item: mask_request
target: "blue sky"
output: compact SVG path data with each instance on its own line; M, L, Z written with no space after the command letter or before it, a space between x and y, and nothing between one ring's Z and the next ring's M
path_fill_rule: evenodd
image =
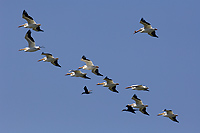
M14 1L1 0L0 5L0 9L1 25L0 29L1 51L1 74L0 79L1 83L0 92L0 131L3 133L64 133L68 132L72 133L83 132L93 133L112 132L118 133L127 132L161 132L165 133L172 132L196 132L200 129L199 124L199 82L200 69L199 56L200 43L198 23L200 22L199 13L199 1L192 0L162 1L157 0L151 1L145 0L141 1L125 0L127 1L117 0L91 0L41 1L40 0L28 1L22 0ZM32 16L37 23L42 23L41 28L44 32L38 32L32 31L32 35L37 45L46 47L34 53L28 53L17 50L28 45L24 37L28 29L16 27L26 22L22 17L22 13L24 9ZM83 54L101 68L98 69L104 76L100 78L89 71L83 70L93 79L89 80L64 76L71 69L75 69L85 64L80 60ZM146 116L139 112L133 114L121 111L126 105L134 102L131 98L134 93L145 103L150 106L146 109L151 116ZM157 34L160 38L154 38L146 34L140 33L133 35L133 32L143 26L139 22L142 17L154 27L158 29ZM95 85L102 81L105 76L107 76L120 84L117 88L119 94L113 93L104 87ZM54 66L50 63L42 62L37 62L37 60L43 58L41 52L48 52L59 58L59 64L63 67L59 68ZM179 115L177 118L181 123L176 123L167 118L156 116L164 109L172 109L174 113ZM146 92L127 90L124 88L133 84L142 84L148 86L150 91ZM90 95L81 95L84 85L94 92Z

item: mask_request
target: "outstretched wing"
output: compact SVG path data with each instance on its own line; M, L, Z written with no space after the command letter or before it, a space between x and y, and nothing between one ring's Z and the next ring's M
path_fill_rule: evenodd
M150 32L152 33L148 33L149 35L153 37L157 37L158 39L158 37L155 32L155 31Z
M28 23L29 24L36 24L36 23L31 16L29 16L27 12L24 10L22 15L22 19L23 17Z
M146 110L146 107L142 107L144 108L140 108L139 111L146 115L149 115Z
M51 55L53 54L47 53L42 52L41 56L42 55L46 55L47 58L55 58Z
M92 73L94 73L94 74L99 76L103 76L104 75L100 74L98 68L94 68L93 70L92 68Z
M61 67L58 63L58 60L56 60L52 62L51 63L56 66Z
M152 28L150 23L146 22L143 18L141 18L140 23L144 25L144 29L145 28L151 29Z
M26 39L28 43L30 48L33 47L35 47L35 42L33 38L31 36L31 31L29 29L25 36L25 40Z
M179 122L176 118L176 116L172 117L169 117L171 120L176 122L179 123Z
M143 105L142 101L135 95L137 94L134 94L132 98L136 103L136 104L141 105Z
M94 65L91 60L88 59L83 55L81 59L81 61L84 61L85 62L87 66L94 66Z
M112 87L109 87L109 91L110 90L113 92L119 93L116 89L116 85Z

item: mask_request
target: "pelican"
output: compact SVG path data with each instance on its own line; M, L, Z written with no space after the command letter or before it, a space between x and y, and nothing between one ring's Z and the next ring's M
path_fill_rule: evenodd
M139 30L134 32L133 34L137 33L138 32L144 33L148 33L149 35L153 37L157 37L158 39L158 37L155 32L156 29L157 31L157 28L152 28L151 24L147 22L142 18L141 17L140 23L144 25L144 27L139 29Z
M46 55L47 56L37 61L40 62L38 61L50 62L54 65L60 67L61 67L58 63L58 59L60 58L54 58L52 55L52 54L42 52L41 56L42 55Z
M143 113L144 114L149 115L146 111L146 107L148 107L148 105L144 105L140 99L138 98L137 97L135 93L132 98L136 103L130 104L130 106L132 106L134 108L139 108L139 111Z
M150 89L146 86L142 85L131 85L133 86L129 86L124 89L132 88L130 89L134 90L139 90L150 91L147 89Z
M78 68L79 69L92 70L92 74L93 72L94 74L99 76L103 76L104 75L100 74L98 69L99 67L98 66L94 66L93 62L92 61L88 59L83 55L81 59L81 61L83 61L87 64L83 66Z
M157 115L157 116L164 115L162 116L167 117L171 119L171 120L176 122L179 123L179 122L176 118L176 116L179 116L176 114L174 114L172 110L167 110L165 109L163 110L164 112Z
M31 16L29 16L27 12L24 10L22 15L22 19L23 18L29 23L26 23L22 25L18 26L18 28L23 27L27 28L31 28L36 31L42 31L42 32L44 31L40 29L41 24L36 24L36 23Z
M92 90L89 91L85 85L84 90L85 91L81 94L89 94L93 92L91 92Z
M31 32L29 29L25 36L25 38L27 41L29 45L29 46L22 49L19 49L19 51L32 52L36 52L34 51L40 50L40 46L35 46L35 42L33 38L31 36Z
M73 77L79 77L87 79L92 79L86 76L87 73L83 73L79 70L69 70L71 71L68 71L72 73L67 73L65 76L69 75Z
M127 109L123 109L122 111L127 111L132 113L137 114L135 113L136 109L134 109L130 106L132 105L126 105Z
M103 80L106 80L106 82L96 84L99 85L103 85L105 87L109 87L109 91L110 90L114 92L119 93L116 89L116 85L119 85L119 83L114 83L112 79L110 79L106 76Z

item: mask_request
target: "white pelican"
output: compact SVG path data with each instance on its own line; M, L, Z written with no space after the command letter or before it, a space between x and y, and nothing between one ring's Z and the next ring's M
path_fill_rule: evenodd
M23 18L29 23L26 23L22 25L18 26L18 28L23 27L27 28L31 28L36 31L42 31L42 32L44 31L40 29L41 24L36 24L36 23L31 16L29 16L27 12L24 10L22 15L22 19Z
M84 90L85 91L81 94L89 94L93 92L91 92L92 90L89 91L85 85Z
M68 71L72 73L67 73L65 76L69 75L73 77L79 77L87 79L92 79L86 76L87 73L83 73L79 70L69 70L71 71Z
M148 33L149 35L153 37L157 37L158 39L158 37L155 32L156 29L157 31L157 28L152 28L151 24L147 22L142 18L141 17L140 23L144 25L144 27L139 29L139 30L134 32L133 34L137 33L138 32L144 33Z
M83 54L81 61L83 61L87 64L83 66L78 68L79 69L92 70L92 74L93 72L94 74L99 76L103 76L104 75L100 74L98 69L99 67L98 66L94 66L93 62L91 60L87 59L86 58Z
M60 67L61 67L58 63L58 59L60 58L54 58L52 55L52 54L42 52L41 56L42 55L46 55L47 56L37 61L40 62L38 61L50 62L54 65Z
M116 85L119 85L119 83L114 83L112 79L110 79L106 76L103 80L106 80L106 82L96 84L99 85L103 85L105 87L109 87L109 91L110 90L114 92L119 93L116 89Z
M164 115L162 116L167 117L171 119L171 120L177 122L178 123L180 122L176 119L176 115L177 117L178 115L173 113L172 110L167 110L165 109L163 110L164 112L157 115L157 116Z
M132 105L126 105L127 109L123 109L122 111L126 111L136 114L135 111L138 111L136 109L132 109L134 108L130 106Z
M150 91L147 89L150 89L146 86L142 85L132 85L125 88L126 89L131 88L133 90L139 90Z
M133 108L139 108L139 111L143 113L144 114L149 115L146 111L146 107L148 107L148 105L144 105L140 99L138 98L137 97L135 93L132 98L136 103L130 104Z
M31 32L29 29L25 36L25 38L27 41L29 45L29 46L22 49L19 49L19 51L32 52L39 50L40 50L40 46L35 46L35 42L33 38L31 36Z

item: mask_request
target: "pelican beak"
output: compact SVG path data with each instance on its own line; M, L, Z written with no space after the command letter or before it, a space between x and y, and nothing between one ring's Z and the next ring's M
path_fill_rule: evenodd
M18 28L23 27L25 24L18 26Z
M99 68L99 66L96 66L96 68Z
M161 113L156 116L164 115L163 114L165 113Z
M25 48L24 49L20 49L17 51L21 51L25 50Z
M154 29L157 30L157 29L158 28Z
M64 75L66 76L71 74L72 73L68 73L66 74Z
M103 85L105 83L98 83L95 85Z
M124 89L133 88L131 86L127 87Z
M43 60L45 59L43 58L39 60L37 61L39 62Z
M41 24L36 24L39 26L41 26Z
M116 83L116 85L119 85L119 83Z
M80 67L77 69L82 69L83 67L84 66Z

